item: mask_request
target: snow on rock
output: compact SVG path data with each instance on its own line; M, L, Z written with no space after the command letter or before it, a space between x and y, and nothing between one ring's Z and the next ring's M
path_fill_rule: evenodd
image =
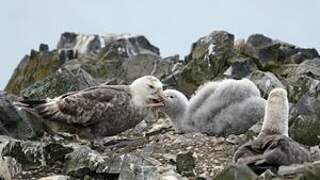
M58 43L57 48L61 50L72 49L75 56L79 56L86 55L92 52L97 52L104 48L111 48L116 47L118 53L122 55L124 54L129 57L134 56L141 54L147 54L160 55L159 49L151 44L145 37L141 35L121 34L108 34L100 36L101 35L83 34L79 34L67 32L62 34Z

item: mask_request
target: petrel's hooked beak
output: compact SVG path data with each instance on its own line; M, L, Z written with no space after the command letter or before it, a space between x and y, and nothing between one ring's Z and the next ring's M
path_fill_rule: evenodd
M147 103L147 107L160 107L164 106L164 103L163 102L167 99L162 89L161 89L157 91L155 95L156 98L150 100L154 101L152 103L151 101L148 105Z

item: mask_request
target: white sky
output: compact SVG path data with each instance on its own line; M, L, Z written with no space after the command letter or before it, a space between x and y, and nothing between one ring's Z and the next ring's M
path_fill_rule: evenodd
M0 89L4 88L14 69L24 55L29 53L32 48L38 49L38 45L43 42L49 44L50 49L54 48L59 38L61 33L68 31L93 34L120 33L143 34L155 45L160 48L162 57L180 53L182 57L188 53L192 42L214 30L225 30L236 35L236 38L245 38L252 33L262 33L273 38L285 41L304 47L320 48L320 0L314 0L303 1L299 0L184 0L68 0L55 0L51 1L37 0L0 0L0 63Z

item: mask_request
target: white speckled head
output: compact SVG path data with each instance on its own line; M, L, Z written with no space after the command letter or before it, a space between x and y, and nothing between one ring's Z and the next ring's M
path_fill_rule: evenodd
M260 135L265 134L279 134L283 135L288 136L288 123L289 109L289 105L287 96L287 92L285 89L281 88L274 88L270 93L266 104L264 120Z
M163 99L164 96L163 91L163 86L159 79L153 76L147 75L149 76L144 76L133 81L131 85L129 86L133 97L133 102L137 105L143 106L151 100L162 99Z

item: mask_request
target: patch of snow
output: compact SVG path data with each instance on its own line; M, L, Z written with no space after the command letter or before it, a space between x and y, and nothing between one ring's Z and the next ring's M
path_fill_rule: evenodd
M208 47L208 55L214 55L215 53L215 45L214 44L210 44Z
M229 76L233 75L232 74L232 66L230 66L224 73L224 75Z
M101 45L101 48L104 48L106 46L105 39L101 36L99 36L99 40Z
M212 67L211 66L209 55L206 54L204 57L203 62L208 65L208 68Z
M73 52L78 52L79 54L83 54L87 52L89 43L94 40L95 36L93 35L87 35L79 34L76 39L76 43L73 49L75 51Z
M118 52L122 53L126 52L125 48L121 47L118 47L117 50Z

